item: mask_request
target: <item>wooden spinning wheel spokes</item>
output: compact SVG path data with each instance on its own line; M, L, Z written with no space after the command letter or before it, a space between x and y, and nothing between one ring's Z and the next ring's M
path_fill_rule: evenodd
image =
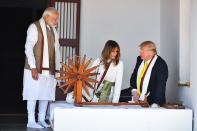
M66 94L68 91L68 90L72 89L74 90L74 94L75 102L77 103L81 103L82 101L82 90L83 88L86 93L86 94L90 96L90 94L88 88L94 89L94 84L99 82L91 77L93 77L97 75L97 73L93 73L95 69L99 67L97 66L93 66L95 67L88 68L92 60L91 58L87 60L85 54L81 60L81 58L80 56L76 56L72 58L68 58L67 60L67 64L62 64L62 71L59 73L61 74L60 77L56 78L59 80L63 80L63 83L59 86Z

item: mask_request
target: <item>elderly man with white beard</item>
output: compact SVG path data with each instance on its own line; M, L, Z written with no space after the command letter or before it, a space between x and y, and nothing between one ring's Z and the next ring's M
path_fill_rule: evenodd
M55 78L57 72L60 68L60 61L59 40L58 35L55 28L57 24L59 15L57 10L52 7L48 7L44 12L41 19L35 22L30 25L27 31L27 35L25 47L26 60L24 70L24 75L23 82L24 86L23 91L23 100L27 100L27 105L28 119L27 128L40 128L51 127L45 121L46 112L49 101L55 100L55 89L57 82ZM35 117L35 110L37 100L39 104L38 109L38 122L36 122Z

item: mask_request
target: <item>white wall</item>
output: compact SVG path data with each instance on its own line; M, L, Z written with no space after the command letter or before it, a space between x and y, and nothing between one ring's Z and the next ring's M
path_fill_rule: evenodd
M161 25L161 37L160 35L161 41L160 47L161 49L161 56L166 60L168 67L169 71L169 75L167 84L166 91L167 101L173 102L177 101L177 97L178 93L177 92L178 88L179 72L179 0L161 0Z
M185 13L187 12L186 21L182 21L182 18L179 19L179 6L180 6L179 0L161 0L161 42L160 46L161 50L161 55L165 58L168 63L169 71L170 74L167 87L167 95L168 101L182 101L185 106L190 108L193 109L194 113L194 126L193 131L197 131L197 79L196 81L197 75L197 60L196 62L197 54L197 50L196 52L197 46L197 23L197 1L195 0L190 0L192 1L191 5L191 9L190 11L187 10ZM181 60L180 63L181 69L186 69L190 68L189 72L185 72L184 70L180 70L181 80L188 80L188 76L190 71L190 78L191 86L190 88L184 87L177 87L177 85L179 78L178 72L179 68L179 56ZM188 25L188 21L190 25L190 29L183 29L182 27L182 33L186 33L186 35L180 34L180 37L184 36L184 38L179 38L179 26ZM185 47L186 45L183 44L191 44L189 46ZM185 65L184 62L186 63L189 62L189 64ZM179 23L180 19L183 23ZM187 14L190 12L191 11L191 14ZM188 58L190 55L191 59ZM179 54L179 51L183 51L181 52ZM183 42L188 41L187 43ZM189 5L189 1L185 1L188 2ZM182 7L181 10L183 11ZM191 47L190 49L188 48Z
M190 81L190 48L190 15L190 8L191 3L189 2L192 0L181 0L180 3L180 34L179 57L179 80L182 84L183 83Z
M106 41L110 39L114 40L118 42L121 48L122 59L124 63L124 73L123 84L122 88L126 88L129 87L129 80L132 72L135 65L136 59L138 55L138 46L142 41L147 40L151 40L157 43L159 49L160 35L160 1L158 0L98 0L82 0L81 11L81 30L80 43L81 55L85 54L89 57L95 58L99 57L102 50Z
M179 99L182 100L185 105L193 109L194 113L194 127L193 131L197 131L197 67L197 59L196 61L197 55L197 50L196 52L197 46L197 27L197 1L195 0L191 0L191 12L190 35L191 33L190 42L190 61L190 81L191 85L190 88L180 88L179 91Z

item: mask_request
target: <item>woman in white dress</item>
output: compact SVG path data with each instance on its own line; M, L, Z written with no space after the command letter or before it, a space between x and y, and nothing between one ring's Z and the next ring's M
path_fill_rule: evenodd
M120 61L120 48L117 42L116 42L112 40L108 40L105 45L102 51L101 58L96 59L93 63L93 66L98 65L99 65L97 72L99 73L96 79L100 82L96 84L95 90L95 94L93 98L92 102L110 102L115 103L119 102L119 99L121 90L123 71L123 63L124 62ZM106 75L105 73L106 71Z
M101 58L100 58L97 59L93 62L92 67L98 65L99 65L98 69L96 69L96 71L98 74L96 78L97 82L98 81L100 82L95 85L95 90L89 89L91 95L89 97L83 90L83 94L89 102L107 102L118 103L120 95L122 82L123 72L123 63L124 62L120 61L120 48L117 42L116 42L112 40L108 40L105 45L102 51ZM72 95L73 97L73 93L68 93L66 101L69 102L73 102Z

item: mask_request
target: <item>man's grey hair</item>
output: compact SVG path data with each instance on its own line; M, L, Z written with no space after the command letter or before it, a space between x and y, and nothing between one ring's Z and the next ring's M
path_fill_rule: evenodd
M51 15L51 13L57 13L58 15L58 11L53 7L48 7L48 9L47 7L43 13L42 17L49 15Z

